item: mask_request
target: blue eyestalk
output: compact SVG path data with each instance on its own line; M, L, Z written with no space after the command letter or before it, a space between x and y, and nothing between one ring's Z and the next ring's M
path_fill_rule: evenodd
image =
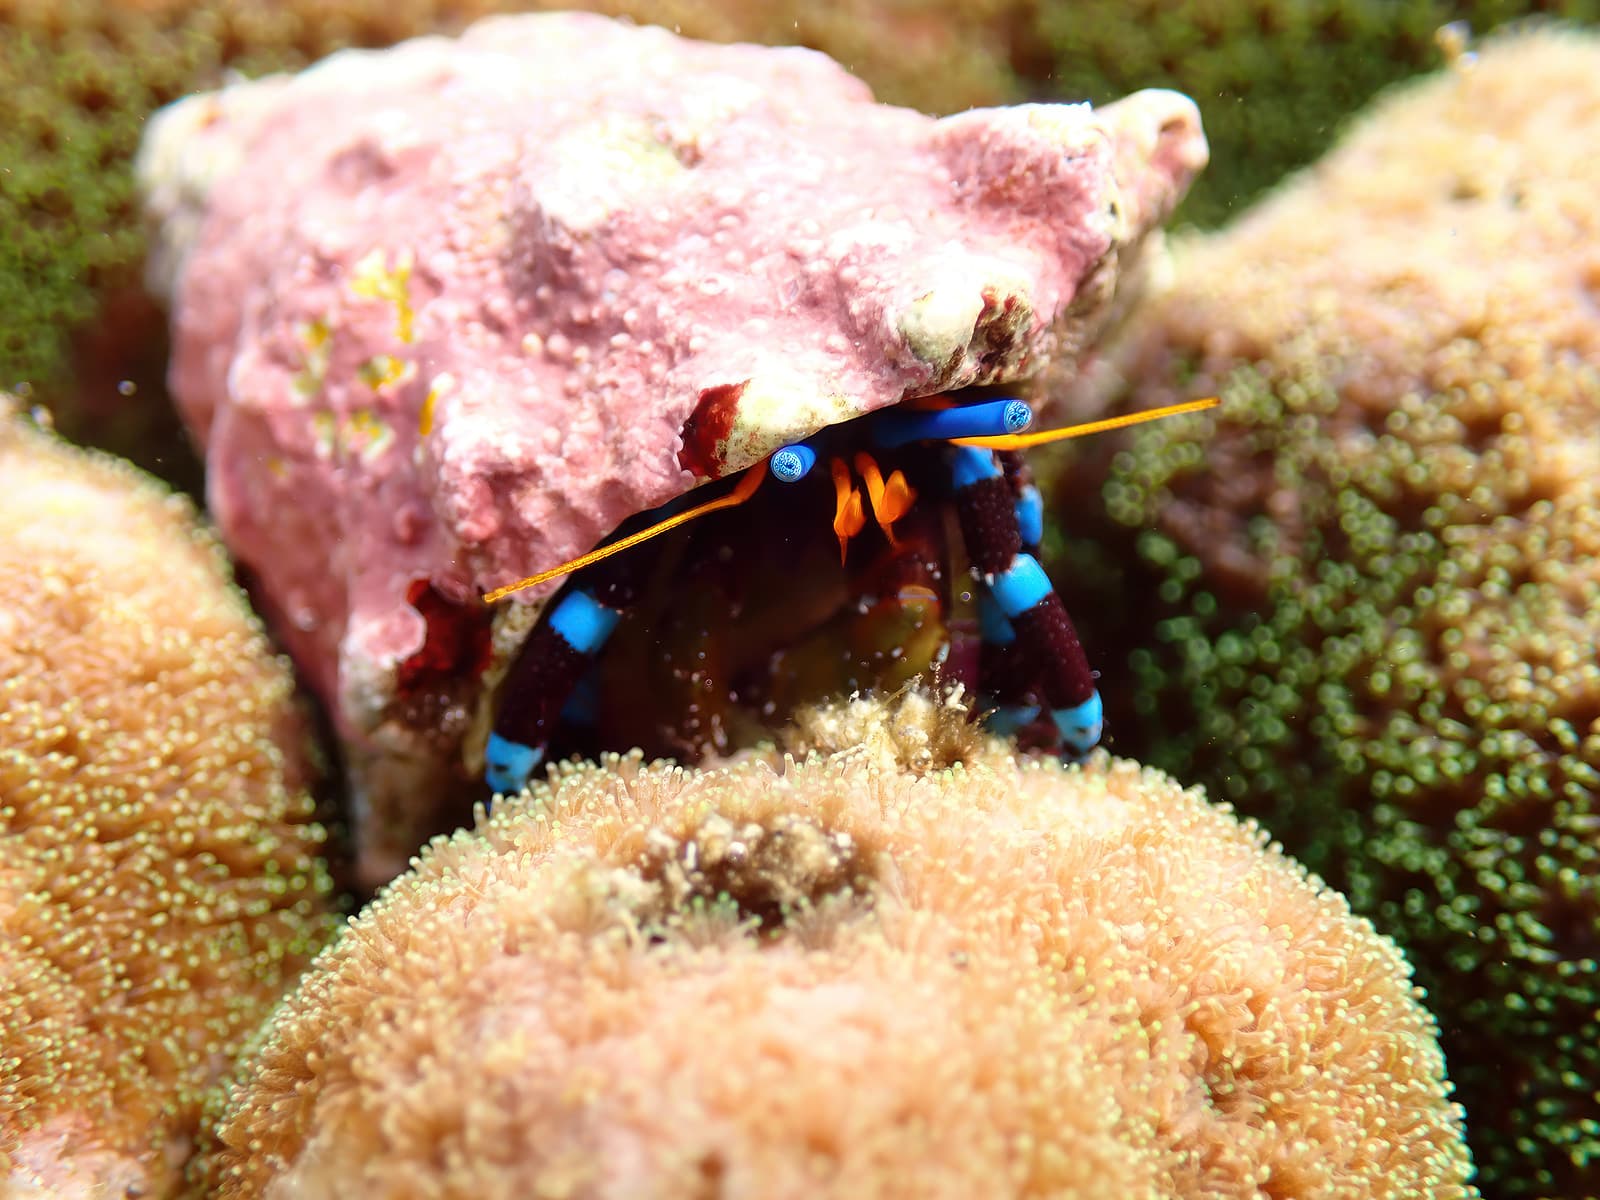
M769 460L769 470L773 477L781 482L792 483L804 478L815 465L817 458L815 450L806 443L798 443L784 446L772 454Z
M891 449L916 441L942 441L960 438L1005 436L1020 433L1031 424L1033 414L1027 402L1016 399L1003 399L934 410L920 411L890 410L877 417L871 426L875 444L881 448Z

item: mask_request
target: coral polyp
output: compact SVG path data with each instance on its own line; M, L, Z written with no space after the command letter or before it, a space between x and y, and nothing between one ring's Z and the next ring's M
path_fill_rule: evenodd
M231 1093L205 1177L222 1200L268 1195L473 1198L727 1195L1212 1200L1260 1194L1339 1200L1476 1197L1434 1033L1394 948L1247 826L1156 772L1101 757L1081 768L1024 759L978 733L958 707L916 692L895 701L831 705L804 713L791 752L694 770L623 755L562 769L476 827L438 840L363 914L273 1019Z

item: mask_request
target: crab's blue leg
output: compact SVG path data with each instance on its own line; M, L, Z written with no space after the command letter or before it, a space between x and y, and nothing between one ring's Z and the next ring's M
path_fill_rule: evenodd
M999 611L997 620L992 612L986 623L995 637L1002 638L1007 627L1014 633L1014 650L1002 649L1012 643L998 641L994 648L1010 653L1021 653L1038 679L1039 689L1062 740L1077 753L1085 753L1098 742L1103 724L1101 701L1076 632L1059 597L1035 557L1025 550L1015 494L992 450L963 446L953 448L952 477L960 521L969 556L989 589Z
M575 701L580 716L584 701L580 690L594 659L610 637L622 615L638 601L639 580L647 577L662 543L651 540L704 514L745 503L767 475L763 470L746 471L732 489L691 508L686 495L635 519L645 527L619 533L604 545L565 564L486 594L488 602L573 570L584 571L579 584L567 592L525 642L502 685L500 706L486 748L486 780L497 793L519 792L544 759L548 742L569 701Z
M519 792L543 761L547 744L564 707L620 619L622 609L602 603L587 587L567 591L547 620L538 624L515 661L502 687L504 697L486 748L486 779L493 790L504 795Z
M983 587L978 598L980 633L986 650L980 668L980 687L985 697L1028 697L1035 684L1027 675L1027 665L1016 643L1016 632L991 591ZM1013 504L1022 550L1037 557L1042 534L1043 505L1041 495L1032 482L1020 453L1008 451L997 453L1002 472L1014 496ZM989 728L1003 735L1013 735L1037 720L1042 707L1037 703L996 703L985 720Z
M1039 704L1026 701L1031 681L1024 676L1022 659L1016 644L1016 632L990 591L983 587L978 596L979 625L982 651L979 669L979 690L989 708L986 726L1002 736L1010 736L1036 721L1041 711Z
M1013 503L1023 550L1037 557L1043 531L1043 503L1041 493L1033 483L1025 461L1020 453L1013 451L1001 451L998 455L1002 470L1014 495Z
M880 448L891 449L917 441L943 441L955 438L1018 435L1032 423L1032 412L1029 405L1018 399L1002 399L932 410L906 411L891 409L874 415L871 426L873 442Z

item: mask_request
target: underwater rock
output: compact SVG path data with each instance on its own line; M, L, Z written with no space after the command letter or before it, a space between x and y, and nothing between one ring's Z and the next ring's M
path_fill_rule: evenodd
M163 398L149 348L159 342L133 289L146 244L137 220L131 165L145 119L158 107L192 91L220 86L230 74L296 69L345 46L386 46L409 36L449 31L500 8L588 8L707 40L809 45L848 65L882 100L940 113L1031 98L1107 101L1139 87L1168 86L1199 98L1216 162L1184 205L1183 214L1208 225L1320 149L1344 116L1380 86L1438 62L1433 35L1440 22L1464 19L1478 32L1531 11L1593 18L1590 0L1483 0L1375 6L1368 0L1243 0L1215 6L1120 0L772 0L758 5L742 0L454 0L281 0L261 6L230 0L11 0L0 11L0 146L14 169L0 200L0 329L0 387L28 381L71 437L128 455L172 482ZM133 399L98 386L104 376L139 382Z
M1477 1195L1433 1031L1396 949L1249 826L1158 773L1099 755L1083 768L1014 758L1005 743L978 735L958 707L916 693L900 703L860 702L809 714L792 759L756 758L697 771L619 756L562 769L470 830L437 841L357 919L276 1016L229 1097L206 1174L218 1197L432 1196L918 1196L1463 1198Z
M295 706L288 664L274 656L230 578L226 558L187 503L119 461L81 452L22 423L0 402L0 825L0 1194L168 1196L193 1146L203 1095L229 1067L235 1052L332 929L321 830L312 820L305 730Z
M1487 1194L1519 1197L1592 1195L1600 1162L1600 563L1600 162L1584 149L1600 138L1600 37L1549 30L1492 40L1453 69L1386 100L1322 163L1225 232L1182 247L1173 287L1113 356L1132 408L1221 389L1224 408L1186 428L1150 426L1117 461L1104 494L1130 555L1136 540L1154 577L1127 581L1106 613L1133 610L1139 647L1127 659L1140 709L1114 712L1120 746L1234 801L1404 946L1437 1012ZM1082 512L1081 469L1063 478L1067 511Z
M209 503L231 549L256 573L276 627L347 740L372 878L397 871L420 838L397 795L446 794L461 757L481 756L492 689L554 585L503 606L491 631L479 594L584 553L627 518L677 498L695 483L756 465L780 445L910 397L1022 379L1087 345L1145 237L1175 204L1207 153L1191 102L1172 93L1142 93L1104 109L1041 105L973 111L942 120L874 103L864 85L812 51L704 44L570 13L484 21L457 40L421 39L382 53L346 52L297 77L265 80L179 103L153 122L140 162L151 209L163 222L153 274L174 298L173 390L207 454Z
M219 87L232 75L298 69L343 47L382 47L421 34L456 31L475 18L511 8L586 8L714 41L805 44L846 63L887 101L943 113L1015 100L1024 94L1010 66L1004 4L944 1L941 12L879 0L841 0L820 6L804 0L590 0L585 5L553 0L277 0L265 6L230 0L162 0L134 5L118 0L9 0L0 7L0 154L13 170L0 201L0 386L32 385L34 400L48 400L69 436L126 453L170 479L151 459L169 449L149 426L166 413L158 363L146 374L152 345L164 359L164 346L135 297L146 242L138 220L132 163L147 116L192 91ZM97 387L101 368L115 381L134 376L141 386L131 399Z

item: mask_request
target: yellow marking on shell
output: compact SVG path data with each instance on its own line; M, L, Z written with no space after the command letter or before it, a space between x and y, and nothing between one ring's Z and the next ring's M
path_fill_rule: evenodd
M357 368L358 378L371 389L379 392L411 378L416 374L416 364L385 354L381 354L369 359Z
M418 432L420 437L427 438L432 431L435 409L441 390L437 380L429 389L424 399L419 416Z
M297 324L293 332L302 350L302 368L292 379L293 390L303 398L310 398L320 391L325 380L332 354L332 328L326 320L319 318Z
M365 461L370 462L382 455L396 441L393 430L376 411L366 408L360 408L351 413L341 430L341 439L344 451L357 454Z
M396 337L401 343L410 344L414 339L415 312L410 301L409 287L414 261L410 249L403 249L395 255L394 265L390 268L385 250L377 247L354 265L349 286L350 293L357 298L386 301L394 306L396 317Z

